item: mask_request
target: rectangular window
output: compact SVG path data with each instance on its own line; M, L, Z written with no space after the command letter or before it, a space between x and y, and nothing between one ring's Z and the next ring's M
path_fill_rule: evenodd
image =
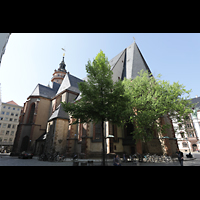
M2 124L4 125L1 127L6 128L6 124Z
M3 117L0 117L0 120L3 120Z
M5 131L6 130L1 130L0 134L3 135L4 135Z
M6 112L6 115L9 115L10 113L11 112Z
M8 124L7 128L11 128L11 124Z
M11 113L11 116L14 116L14 113Z
M14 136L14 131L11 131L11 134L9 135Z
M6 131L6 135L9 135L9 131Z
M15 125L13 125L12 127L14 130L15 126Z
M3 115L6 113L3 111L0 113Z
M11 121L14 119L10 118L10 122Z
M12 109L15 110L15 108Z
M101 121L100 123L94 124L94 128L95 126L94 131L94 139L96 140L100 140L101 138Z

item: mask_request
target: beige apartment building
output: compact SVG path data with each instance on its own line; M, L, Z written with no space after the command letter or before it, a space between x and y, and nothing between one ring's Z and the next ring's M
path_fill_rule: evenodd
M2 103L2 104L0 108L0 152L9 152L13 149L12 148L14 141L17 128L19 122L19 118L21 111L22 107L17 104L13 101L8 101L10 102Z

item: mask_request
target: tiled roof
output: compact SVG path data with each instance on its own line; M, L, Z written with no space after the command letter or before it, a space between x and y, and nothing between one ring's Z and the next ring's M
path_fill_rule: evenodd
M142 69L147 70L151 73L151 72L139 49L136 43L135 42L132 44L119 54L109 61L110 64L112 68L113 74L113 81L117 81L118 79L119 78L123 80L124 78L131 79L129 78L134 79Z
M63 109L62 105L60 104L52 114L48 121L50 121L56 118L65 119L69 119L69 117L68 113L66 113Z
M199 108L200 110L200 97L196 97L198 98L194 98L190 101L192 101L192 103L197 103L196 108Z
M6 104L10 104L19 106L17 103L12 100L8 102L6 102Z
M57 91L59 86L58 85L60 84L54 83L53 88L50 88L46 86L39 84L38 84L30 96L39 96L51 99L52 98L54 97Z
M62 92L67 89L68 90L72 91L73 92L80 93L80 91L78 87L78 83L81 82L82 82L84 81L80 79L68 73L67 73L64 78L58 91L56 95L60 94Z

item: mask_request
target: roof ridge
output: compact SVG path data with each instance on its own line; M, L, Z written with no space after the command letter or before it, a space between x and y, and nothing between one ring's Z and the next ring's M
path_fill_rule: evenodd
M116 65L122 56L124 52L125 52L127 48L125 48L122 52L122 53L118 59L113 66L111 70L113 70ZM121 53L121 52L120 51L120 53ZM112 60L112 59L111 58L111 60Z
M152 73L147 63L146 62L146 61L143 56L139 48L136 43L135 41L134 45L135 44L138 50L143 61L149 72L152 74Z

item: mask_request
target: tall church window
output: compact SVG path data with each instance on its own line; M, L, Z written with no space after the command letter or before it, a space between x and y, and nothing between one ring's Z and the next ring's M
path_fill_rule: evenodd
M33 119L35 110L35 104L34 102L31 106L28 120L28 124L29 124L33 123Z
M77 125L78 129L78 132L77 130L78 136L78 140L81 141L82 141L82 137L85 137L87 132L87 123L78 123L78 127Z
M96 140L101 140L102 139L101 134L101 122L100 122L96 124L94 124L93 133L93 139Z

